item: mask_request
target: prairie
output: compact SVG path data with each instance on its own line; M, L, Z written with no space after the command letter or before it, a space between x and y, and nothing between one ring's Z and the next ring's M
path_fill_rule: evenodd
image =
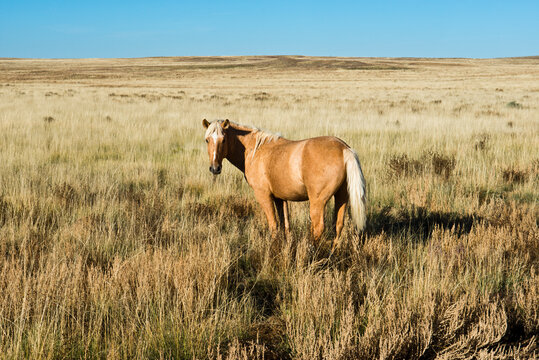
M34 358L129 359L133 358L224 359L248 358L287 359L525 359L537 357L539 329L539 57L504 59L324 58L292 56L249 56L239 57L50 60L0 59L0 356L7 359ZM305 202L291 205L292 242L271 242L265 219L241 173L225 160L221 176L210 175L201 119L229 119L262 128L292 139L334 134L348 143L359 155L367 183L368 201L367 230L358 234L346 220L343 247L323 265L313 259L324 258L328 249L310 247L308 210Z

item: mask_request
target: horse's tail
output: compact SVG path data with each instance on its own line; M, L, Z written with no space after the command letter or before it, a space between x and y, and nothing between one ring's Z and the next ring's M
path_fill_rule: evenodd
M347 148L343 152L346 169L347 183L347 187L349 198L350 209L353 221L358 229L359 230L363 230L366 225L366 186L364 177L358 157L354 150Z

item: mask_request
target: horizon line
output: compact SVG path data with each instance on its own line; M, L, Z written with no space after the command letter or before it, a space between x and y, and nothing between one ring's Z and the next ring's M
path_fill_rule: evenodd
M0 60L4 61L7 60L98 60L102 59L109 60L118 59L122 60L151 59L182 58L220 58L247 57L295 57L318 58L329 58L364 59L395 59L399 60L414 59L448 59L483 60L510 59L539 59L539 55L510 56L496 57L440 57L418 56L342 56L320 55L279 54L265 55L181 55L145 56L123 57L0 57Z

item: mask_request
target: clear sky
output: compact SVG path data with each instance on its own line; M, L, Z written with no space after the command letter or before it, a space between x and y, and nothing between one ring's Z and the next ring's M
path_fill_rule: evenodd
M126 1L0 0L0 57L71 58L220 55L295 55L393 57L467 57L482 58L539 55L539 0L443 1L316 1L158 1Z

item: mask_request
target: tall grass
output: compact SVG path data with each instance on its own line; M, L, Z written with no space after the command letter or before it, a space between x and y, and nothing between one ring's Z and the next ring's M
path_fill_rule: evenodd
M537 60L409 60L285 58L167 59L51 61L1 60L0 84L0 355L5 358L226 358L313 359L400 358L443 359L536 357L539 328L539 245L538 212L539 185ZM326 249L313 249L309 244L307 204L292 204L292 242L271 243L262 213L242 175L227 162L219 178L210 176L200 120L224 117L278 132L293 140L318 135L338 135L357 151L367 179L369 204L367 230L356 234L348 219L342 249L321 266ZM518 100L519 107L506 106Z

